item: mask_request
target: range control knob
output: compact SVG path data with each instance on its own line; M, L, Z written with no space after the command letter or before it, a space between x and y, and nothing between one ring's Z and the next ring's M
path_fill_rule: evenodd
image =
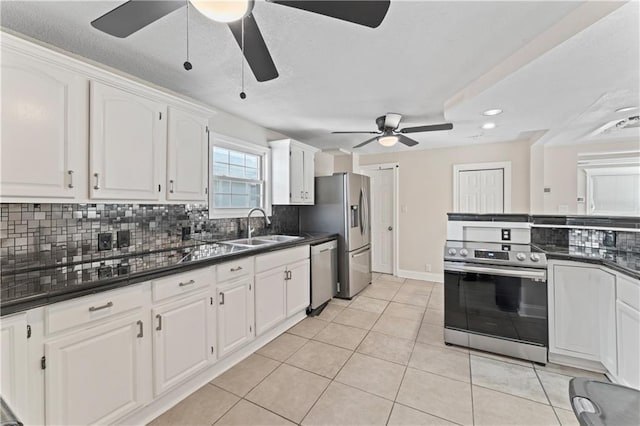
M535 253L532 253L530 256L531 261L536 262L538 262L540 259L539 255Z
M455 255L456 255L457 252L455 248L449 248L448 250L448 254L452 256Z
M468 250L463 248L463 249L460 250L460 255L464 257L466 257L468 254Z
M516 259L519 261L524 261L526 259L526 255L524 253L520 252L516 254Z

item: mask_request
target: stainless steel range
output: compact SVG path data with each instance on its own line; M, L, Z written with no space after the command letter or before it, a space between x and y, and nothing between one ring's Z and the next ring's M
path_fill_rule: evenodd
M500 235L492 241L447 241L444 254L445 286L445 325L444 338L447 343L493 352L541 363L547 363L548 330L547 303L547 262L545 254L533 252L526 238L519 238L519 243L512 243L509 237L505 242L505 229L503 224L497 233L484 235Z

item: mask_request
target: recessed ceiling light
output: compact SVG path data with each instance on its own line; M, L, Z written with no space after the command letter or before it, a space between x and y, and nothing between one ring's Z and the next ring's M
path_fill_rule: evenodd
M626 106L628 107L623 107L616 110L615 112L625 112L634 110L639 108L636 106Z
M492 122L487 122L482 125L481 128L487 130L494 129L496 126L496 124Z
M483 112L483 115L488 116L493 116L501 114L504 111L501 109L495 108L497 109L489 109Z

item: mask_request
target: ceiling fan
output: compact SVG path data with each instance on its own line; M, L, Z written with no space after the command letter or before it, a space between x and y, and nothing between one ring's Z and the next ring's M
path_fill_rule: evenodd
M185 6L188 1L205 16L214 21L227 23L238 44L242 49L247 62L258 82L262 82L274 79L279 75L253 14L254 0L130 0L90 22L93 27L116 37L124 38L176 10ZM382 23L390 4L390 0L326 0L322 1L308 0L267 0L267 2L286 6L373 28L377 27ZM244 23L244 47L242 37Z
M398 130L402 115L394 113L388 113L376 119L376 124L378 128L378 132L368 131L345 131L331 132L334 134L374 134L378 135L352 148L360 148L376 140L382 145L388 147L395 145L398 142L410 147L419 143L403 134L410 133L427 132L434 131L449 130L453 129L453 124L447 123L432 125L427 125L403 128Z

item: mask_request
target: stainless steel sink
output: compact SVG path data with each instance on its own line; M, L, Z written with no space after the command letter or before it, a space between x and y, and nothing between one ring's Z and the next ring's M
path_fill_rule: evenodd
M251 247L264 245L273 244L276 242L272 241L267 241L261 240L257 238L253 238L249 239L242 239L227 241L224 242L224 244L230 244L236 246L244 246Z
M265 236L262 236L250 238L240 239L221 242L222 244L226 244L245 248L256 247L281 243L297 240L303 238L298 236L278 235L269 235Z
M297 240L303 238L299 236L277 235L269 235L267 236L259 236L254 238L256 239L277 243L287 242Z

